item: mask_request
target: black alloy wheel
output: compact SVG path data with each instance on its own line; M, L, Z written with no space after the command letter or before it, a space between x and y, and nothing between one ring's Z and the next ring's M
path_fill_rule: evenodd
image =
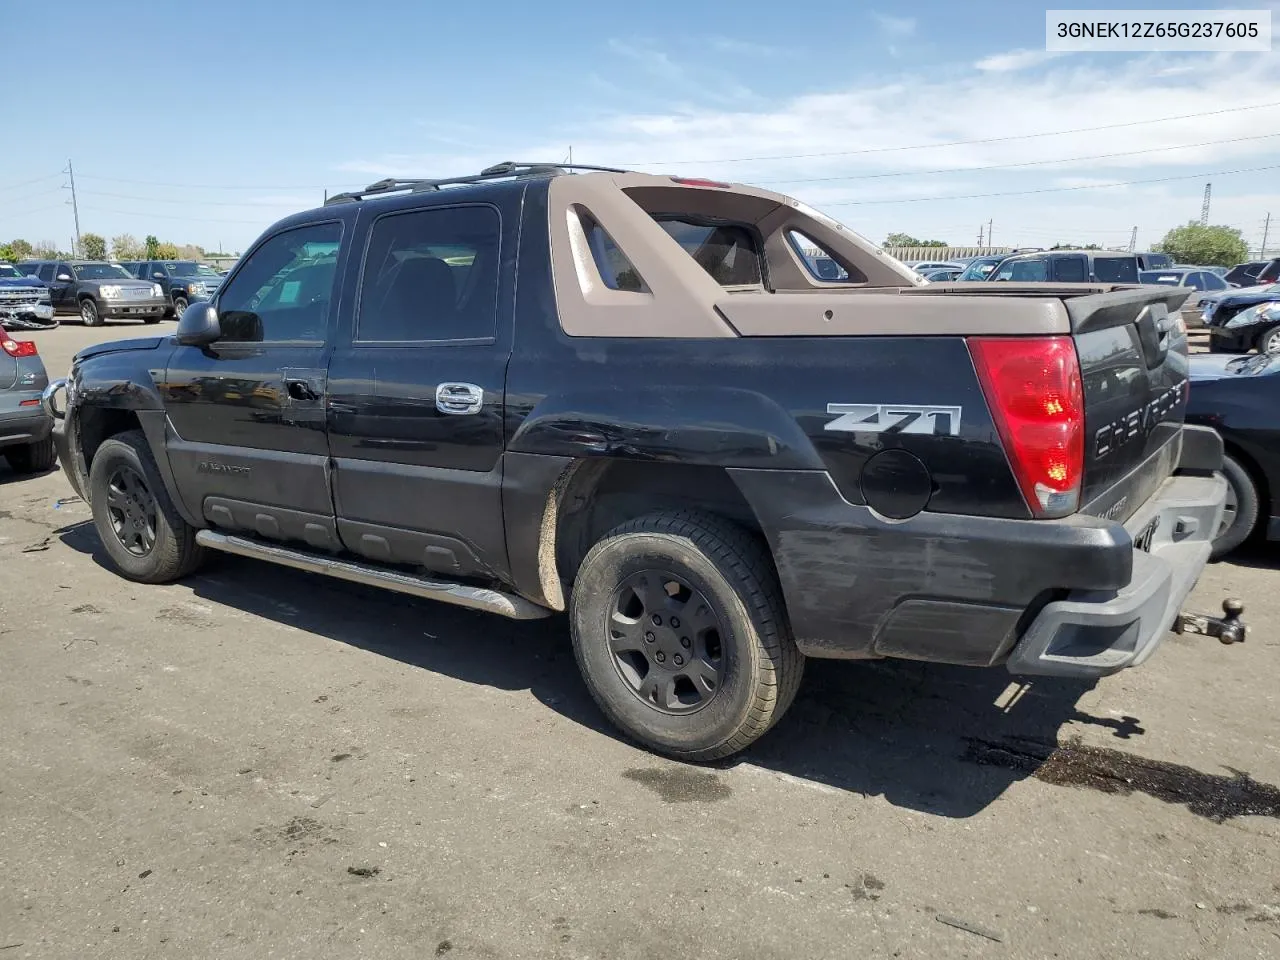
M130 553L137 557L147 557L156 544L157 502L143 477L130 466L121 463L108 479L106 507L112 528L121 545Z
M650 707L668 715L690 714L708 706L720 688L723 657L721 620L706 597L677 574L660 570L644 570L627 577L614 592L609 625L609 644L616 670L637 698Z

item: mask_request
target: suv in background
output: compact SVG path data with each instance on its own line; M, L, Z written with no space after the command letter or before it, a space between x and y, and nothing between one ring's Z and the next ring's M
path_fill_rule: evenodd
M163 290L158 284L141 281L133 277L119 265L100 261L54 260L27 260L18 264L18 269L36 276L49 286L55 313L79 315L86 326L96 326L108 319L140 319L149 324L159 322L168 306Z
M190 303L209 300L221 284L223 276L209 266L193 261L154 261L124 261L120 264L133 276L160 284L165 291L171 306L166 316L180 317Z
M1139 283L1139 258L1134 254L1084 250L1066 250L1017 255L1006 258L987 277L988 282L1058 282Z
M1280 259L1273 259L1248 262L1236 265L1227 272L1224 278L1231 285L1235 287L1246 287L1265 284L1280 281Z
M1143 252L1134 254L1138 260L1140 269L1144 271L1163 270L1174 266L1172 255L1163 253Z

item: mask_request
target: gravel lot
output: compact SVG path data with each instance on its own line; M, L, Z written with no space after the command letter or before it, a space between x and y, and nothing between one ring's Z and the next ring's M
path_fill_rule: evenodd
M1245 599L1251 636L1243 647L1172 635L1148 665L1096 684L1012 683L1006 673L901 663L812 663L798 701L784 722L743 759L710 770L666 762L618 740L581 687L561 619L523 625L227 557L182 585L137 587L106 570L88 514L59 473L23 480L0 468L0 957L369 957L764 958L928 957L1273 958L1280 955L1280 549L1259 549L1208 570L1194 594L1195 607L1213 613L1228 594ZM84 343L152 332L124 325L33 334L54 377Z

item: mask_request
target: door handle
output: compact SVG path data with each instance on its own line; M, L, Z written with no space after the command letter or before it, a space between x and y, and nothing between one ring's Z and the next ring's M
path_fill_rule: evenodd
M320 398L310 382L304 379L289 378L285 380L286 392L291 399L297 401L314 401Z
M479 413L483 407L484 397L483 389L475 384L450 382L439 384L436 390L436 407L439 412L449 415L467 415Z

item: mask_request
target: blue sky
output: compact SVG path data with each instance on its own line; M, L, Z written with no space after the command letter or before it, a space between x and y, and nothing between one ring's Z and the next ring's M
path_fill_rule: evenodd
M41 23L19 44L22 17L1 6L12 110L27 133L18 149L0 150L0 243L16 236L69 246L74 227L61 172L70 156L75 166L83 229L111 236L125 232L237 251L279 216L320 202L324 193L395 175L467 174L501 159L574 160L758 183L801 198L879 242L892 229L957 243L975 243L980 223L993 219L996 243L1125 242L1135 224L1143 247L1199 213L1205 173L1280 165L1280 54L1044 54L1044 6L1021 2L769 2L532 3L491 0L485 4L266 0L198 4L63 0L59 15L114 58L53 56ZM1267 210L1280 219L1280 169L1214 177L1213 221L1238 226L1256 246ZM1055 136L1028 136L1270 103L1278 105L1190 119ZM1129 3L1128 8L1205 8L1209 3ZM1099 184L1169 177L1188 179L1094 189ZM984 144L936 145L994 137L1019 138ZM963 198L1036 189L1046 193Z

